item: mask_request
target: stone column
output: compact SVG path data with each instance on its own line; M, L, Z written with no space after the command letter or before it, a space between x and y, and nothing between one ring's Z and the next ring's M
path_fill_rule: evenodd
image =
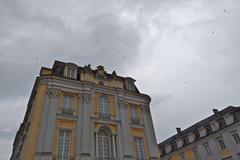
M59 90L53 89L50 88L46 93L45 98L45 103L43 107L43 110L41 118L40 131L39 130L38 140L35 158L37 160L52 160L52 146L53 144L55 127L56 119L57 108L58 96L60 92Z
M112 147L113 152L111 153L113 153L113 157L115 160L116 156L116 144L115 139L115 135L114 133L111 137L112 141L112 143L113 149Z
M95 157L98 157L98 133L96 131L95 136L96 139L95 140L96 154Z
M91 94L89 93L83 93L82 96L83 101L82 102L83 109L82 122L82 136L81 153L81 160L89 160L91 157L91 149L92 135L91 130L92 132L91 126L91 122L90 118L91 114L92 101Z
M121 125L120 130L121 128L121 137L120 137L122 142L123 150L123 159L126 160L131 160L132 158L132 148L131 143L132 139L131 137L129 123L128 118L128 114L127 103L122 101L119 102L120 107L120 111Z
M83 122L83 98L82 94L79 94L78 99L79 104L78 107L78 114L77 127L77 131L76 136L77 134L76 153L76 160L80 160L81 158L81 150L82 138Z
M143 105L142 108L142 115L144 126L146 138L147 138L149 155L150 160L154 160L159 159L159 153L157 145L157 142L154 129L151 115L149 106L147 105Z

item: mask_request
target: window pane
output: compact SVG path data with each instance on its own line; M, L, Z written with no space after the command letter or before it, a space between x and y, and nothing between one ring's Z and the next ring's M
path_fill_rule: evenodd
M70 155L69 157L70 149L70 141L71 131L67 130L59 130L58 148L58 152L57 156L58 154L57 158L58 160L62 160L69 159Z
M73 96L69 96L65 95L63 97L63 103L62 101L63 108L73 108Z
M137 108L135 107L131 107L131 117L133 118L137 118Z
M108 134L104 131L100 131L98 134L98 155L101 160L108 159L110 157L110 153L109 149L110 150L109 146L110 144L109 145L110 139L108 138L110 138Z
M136 137L134 138L135 148L136 160L144 160L144 150L143 139L140 137Z
M99 97L99 112L104 113L110 113L110 109L109 98L104 96L100 96L102 97Z

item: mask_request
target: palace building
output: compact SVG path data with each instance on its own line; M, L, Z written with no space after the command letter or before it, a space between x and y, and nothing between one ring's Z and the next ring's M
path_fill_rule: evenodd
M103 66L99 66L93 70L90 65L82 67L72 63L67 63L55 61L52 68L48 68L42 67L39 75L36 79L27 107L24 119L16 135L13 145L11 160L157 160L160 158L150 110L150 104L151 98L147 95L140 93L134 83L135 79L128 77L122 77L117 75L115 71L110 74L105 71Z
M159 144L159 147L162 160L240 160L240 107L230 106L220 111L213 109L214 114L207 118L182 131L180 128L177 128L177 134L171 137Z

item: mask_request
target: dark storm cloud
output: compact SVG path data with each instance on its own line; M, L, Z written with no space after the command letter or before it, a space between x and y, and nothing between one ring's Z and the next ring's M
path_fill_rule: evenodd
M109 69L118 71L126 69L129 65L134 63L134 56L136 58L139 50L140 40L138 31L133 25L122 22L121 20L116 14L108 13L87 17L83 24L84 27L76 29L72 29L67 27L62 19L56 16L49 15L40 11L30 11L30 9L25 5L15 1L9 0L11 1L1 1L1 8L0 41L2 42L0 45L0 50L2 57L0 60L1 64L0 73L9 73L4 77L2 78L0 88L1 88L0 95L1 98L8 96L18 96L22 95L23 91L29 90L29 80L36 76L42 65L51 66L54 60L72 61L78 64L83 65L87 63L90 63L96 66L100 63L104 65ZM18 83L14 83L17 77ZM131 58L131 63L127 60ZM102 62L98 62L100 58Z

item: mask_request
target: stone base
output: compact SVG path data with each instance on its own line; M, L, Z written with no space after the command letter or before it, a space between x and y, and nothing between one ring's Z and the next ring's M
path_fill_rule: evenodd
M81 153L81 157L80 155L81 158L78 160L92 160L91 155L90 153Z
M53 160L53 158L52 153L49 153L44 152L40 153L36 153L34 157L34 160Z

